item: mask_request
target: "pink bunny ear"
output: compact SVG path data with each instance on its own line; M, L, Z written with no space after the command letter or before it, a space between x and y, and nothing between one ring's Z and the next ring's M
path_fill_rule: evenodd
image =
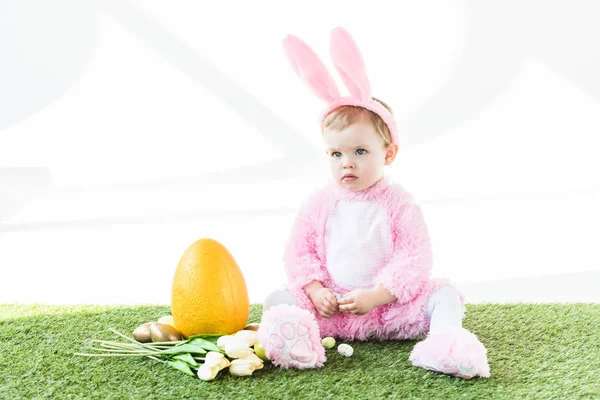
M318 97L329 103L340 97L340 93L334 80L323 63L310 47L300 39L294 35L290 34L284 38L283 43L284 51L294 71L309 87Z
M333 30L331 34L330 50L334 65L353 98L363 101L371 101L371 87L367 76L363 58L355 42L350 34L343 27L338 27Z

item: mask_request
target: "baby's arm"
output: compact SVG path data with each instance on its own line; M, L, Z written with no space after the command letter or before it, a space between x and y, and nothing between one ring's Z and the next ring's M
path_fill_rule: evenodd
M316 281L322 286L321 282L325 281L328 275L324 264L320 258L316 249L316 233L315 224L319 214L320 206L317 195L312 197L301 209L293 225L290 237L286 247L284 259L286 272L288 279L288 283L285 288L293 295L299 306L306 309L316 308L304 288L309 290L314 287L309 285Z
M389 263L377 274L375 281L375 286L379 285L388 291L401 304L409 302L415 298L425 287L429 279L432 266L432 252L429 234L419 205L412 202L402 204L390 214L393 218L392 229L392 234L394 250L393 256Z
M338 312L338 303L336 299L337 293L328 288L324 287L322 283L318 281L313 281L304 287L305 292L312 303L321 316L328 318L334 315Z
M347 293L342 298L338 299L339 309L341 311L361 315L366 314L376 307L387 304L396 300L396 297L392 295L387 289L380 285L368 289L366 288L357 289Z

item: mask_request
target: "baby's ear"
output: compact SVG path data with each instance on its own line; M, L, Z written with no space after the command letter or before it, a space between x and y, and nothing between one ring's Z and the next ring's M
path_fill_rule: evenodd
M310 47L300 39L294 35L290 34L284 38L283 42L284 52L294 71L300 78L317 96L328 103L340 97L340 93L336 84L333 78L323 63Z
M390 165L395 159L397 155L399 148L398 144L392 143L387 147L385 157L385 163L386 165Z

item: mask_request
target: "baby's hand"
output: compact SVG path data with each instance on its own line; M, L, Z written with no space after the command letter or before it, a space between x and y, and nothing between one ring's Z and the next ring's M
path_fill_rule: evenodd
M308 293L308 296L318 313L322 316L326 318L332 317L334 315L338 312L338 304L335 293L331 289L324 287L318 287L320 288L315 288Z
M352 291L345 294L342 298L337 300L339 307L339 311L348 312L359 315L364 315L371 311L376 305L373 298L373 291L369 289L360 288Z

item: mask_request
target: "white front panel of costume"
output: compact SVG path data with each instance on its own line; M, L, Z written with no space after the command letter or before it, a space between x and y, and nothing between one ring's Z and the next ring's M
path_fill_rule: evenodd
M393 247L389 224L389 218L386 211L381 205L374 202L356 202L340 201L329 215L325 229L325 239L327 268L332 278L337 285L348 290L373 286L374 279L382 267L386 265L393 255Z

